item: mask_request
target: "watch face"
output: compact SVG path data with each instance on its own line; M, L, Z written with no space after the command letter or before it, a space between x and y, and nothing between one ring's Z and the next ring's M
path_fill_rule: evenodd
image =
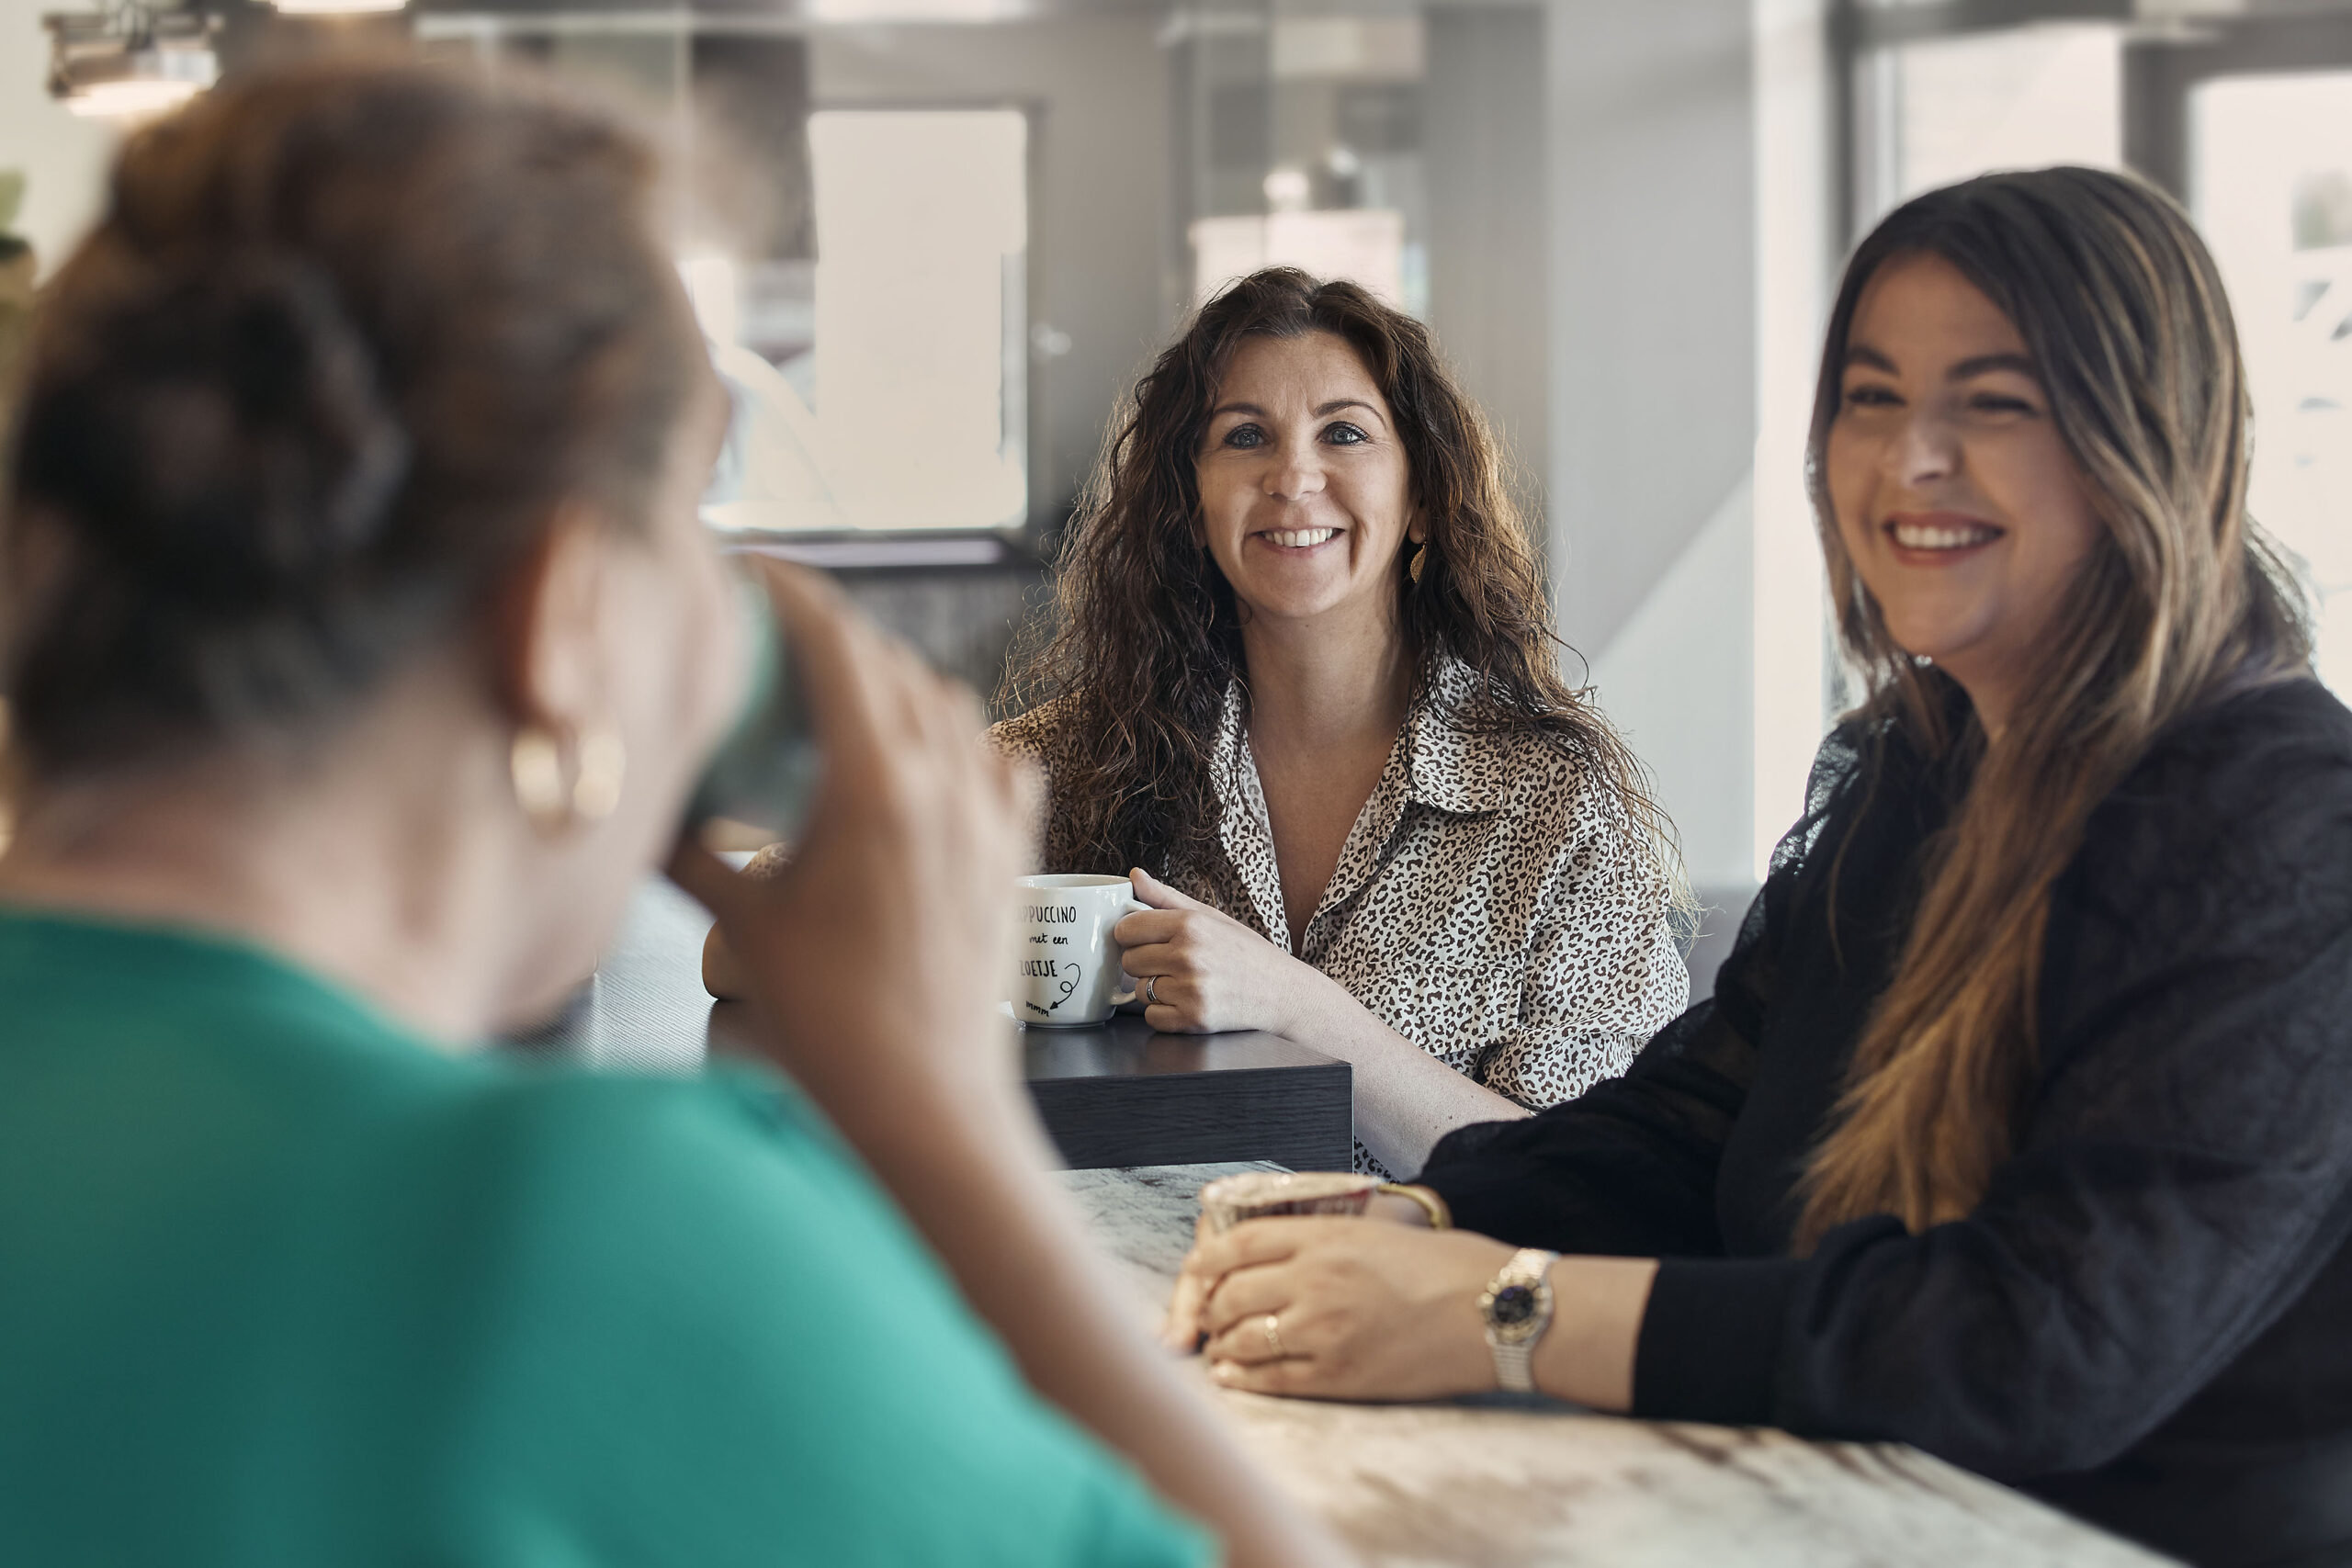
M1537 1309L1536 1291L1527 1285L1510 1284L1494 1292L1490 1313L1492 1321L1499 1327L1508 1327L1525 1323L1533 1316Z

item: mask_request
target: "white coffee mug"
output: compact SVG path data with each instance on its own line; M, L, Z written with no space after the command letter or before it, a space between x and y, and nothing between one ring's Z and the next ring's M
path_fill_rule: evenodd
M1086 1027L1104 1022L1118 1006L1134 998L1133 988L1122 989L1121 949L1112 937L1113 929L1127 913L1148 912L1151 908L1135 899L1127 878L1106 875L1065 874L1024 876L1016 883L1019 959L1009 1001L1017 1020L1031 1027Z

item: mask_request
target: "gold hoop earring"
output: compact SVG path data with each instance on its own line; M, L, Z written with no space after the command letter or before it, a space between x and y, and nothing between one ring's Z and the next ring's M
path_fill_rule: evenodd
M1421 580L1425 565L1430 554L1430 547L1424 541L1408 562L1408 574L1409 582L1417 587Z

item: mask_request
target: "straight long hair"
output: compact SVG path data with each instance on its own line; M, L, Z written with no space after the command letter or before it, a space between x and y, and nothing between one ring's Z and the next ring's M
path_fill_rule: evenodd
M2218 270L2183 210L2154 187L2125 175L2063 167L1988 175L1917 197L1888 217L1853 254L1833 310L1818 378L1808 454L1810 484L1842 647L1868 680L1862 716L1879 731L1898 725L1923 752L1974 770L1950 824L1928 847L1921 897L1894 975L1859 1041L1835 1123L1809 1159L1796 1240L1807 1250L1831 1226L1870 1214L1893 1213L1915 1232L1969 1213L2014 1148L2039 1068L2038 990L2052 884L2078 850L2087 818L2173 721L2221 694L2308 671L2309 637L2299 592L2246 510L2250 413L2243 360ZM1895 645L1843 544L1826 484L1824 455L1839 406L1849 334L1862 290L1889 259L1922 254L1948 261L2006 313L2027 344L2059 432L2104 529L2050 628L2037 671L1994 748L1973 716L1948 723L1950 680Z
M1392 410L1428 536L1417 575L1408 546L1389 568L1404 649L1421 697L1444 655L1461 662L1476 677L1476 697L1453 721L1468 729L1526 732L1582 762L1597 791L1615 802L1678 908L1687 901L1674 835L1637 761L1585 692L1562 678L1540 559L1505 484L1500 450L1476 405L1457 388L1423 325L1346 281L1321 282L1295 268L1272 267L1241 279L1203 307L1147 372L1107 436L1104 454L1060 553L1052 613L1033 623L999 697L1007 713L1060 702L1046 841L1059 869L1118 874L1137 865L1163 876L1197 863L1214 841L1221 814L1211 763L1227 691L1243 669L1241 604L1194 530L1200 504L1194 467L1222 376L1245 340L1329 333L1351 345Z

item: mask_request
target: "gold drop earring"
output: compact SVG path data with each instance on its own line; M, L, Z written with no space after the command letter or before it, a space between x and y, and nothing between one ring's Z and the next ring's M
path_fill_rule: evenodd
M626 748L615 726L601 722L583 732L578 745L579 771L571 793L572 809L580 820L598 822L610 816L620 804L627 763Z
M553 734L542 726L528 723L517 730L510 749L510 772L516 802L526 818L544 831L559 831L568 823L568 792L563 786L560 750Z

